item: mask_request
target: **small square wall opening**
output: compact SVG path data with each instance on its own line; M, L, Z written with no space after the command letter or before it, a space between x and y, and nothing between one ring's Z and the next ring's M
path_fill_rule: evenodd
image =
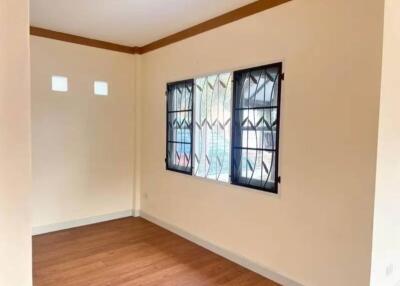
M108 83L104 81L95 81L94 84L94 94L100 96L108 96Z
M67 92L68 90L68 78L63 76L52 76L52 89L53 91L62 92Z

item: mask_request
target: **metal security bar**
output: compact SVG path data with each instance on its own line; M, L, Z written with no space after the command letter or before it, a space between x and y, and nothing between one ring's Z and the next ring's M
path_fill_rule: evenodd
M223 73L221 74L211 75L195 79L194 128L194 175L219 181L229 182L230 172L230 156L231 134L231 114L232 108L231 104L232 96L232 73Z
M166 143L166 169L169 170L191 175L192 173L192 155L193 133L193 100L194 80L186 80L167 84L167 105L166 120L167 124Z
M232 125L231 174L231 183L237 185L249 187L275 193L278 193L278 184L280 180L278 173L279 143L280 101L281 91L282 69L282 63L268 65L234 72L234 83L232 117L233 119Z

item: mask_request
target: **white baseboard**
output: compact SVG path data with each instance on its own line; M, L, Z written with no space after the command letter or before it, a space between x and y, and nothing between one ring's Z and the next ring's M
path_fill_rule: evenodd
M140 211L140 216L147 220L180 236L215 253L231 261L255 272L284 286L303 286L303 285L289 278L277 273L246 258L202 239L178 227L172 225L142 211Z
M116 212L114 213L96 216L75 220L59 223L41 226L37 226L32 228L32 235L37 235L67 229L87 225L93 224L106 221L133 216L137 216L137 211L131 210L126 210L124 211Z
M140 211L138 210L133 210L132 212L132 216L135 217L140 217Z

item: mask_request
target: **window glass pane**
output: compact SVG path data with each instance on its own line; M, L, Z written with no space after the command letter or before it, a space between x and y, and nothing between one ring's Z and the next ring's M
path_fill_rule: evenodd
M168 111L178 111L191 110L192 108L192 85L189 83L179 83L177 84L170 84L168 88Z
M238 108L259 108L264 107L277 106L278 90L276 87L278 75L280 74L278 67L273 67L266 69L261 69L257 70L255 69L244 72L240 77L237 82L237 90L242 96L235 98L238 101L234 104Z
M212 75L195 79L194 130L194 173L196 176L208 178L220 181L228 182L230 173L231 124L232 85L232 73L222 73L224 74Z
M278 173L277 168L279 133L279 105L281 74L281 63L272 65L240 71L234 72L235 84L235 88L233 113L232 175L231 180L233 184L247 186L273 192L277 192Z
M241 139L235 147L259 148L263 149L276 150L276 135L277 113L277 108L269 108L267 109L250 109L238 110L236 111L238 119L235 123L236 130L240 130L241 134Z
M169 126L168 131L168 140L171 141L175 141L187 143L191 143L191 123L192 111L187 111L183 112L177 112L169 113L168 116L168 124Z
M191 173L191 145L189 144L177 143L168 143L168 153L167 158L168 162L168 167L171 169L187 173Z
M263 151L258 150L240 149L235 149L234 153L235 153L234 167L238 172L238 178L237 183L243 185L247 185L259 188L266 189L274 187L275 181L275 162L276 156L275 152Z
M167 148L166 161L167 169L185 173L192 174L192 121L193 113L192 109L193 87L193 80L167 84Z

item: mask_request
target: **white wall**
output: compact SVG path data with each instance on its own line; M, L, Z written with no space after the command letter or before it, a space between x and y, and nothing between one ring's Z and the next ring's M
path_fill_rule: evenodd
M31 184L30 169L30 83L29 56L29 4L27 0L1 0L0 5L0 231L0 285L9 286L32 286L31 252L30 203L30 188Z
M134 153L135 145L134 130L135 126L134 105L134 84L135 72L134 59L132 55L31 36L32 75L32 116L33 188L33 228L42 229L46 226L79 220L87 218L128 212L132 209L134 186ZM51 87L51 75L68 76L70 90L66 93L52 92ZM109 97L93 96L93 83L96 79L109 82Z
M141 133L141 203L143 212L213 244L224 248L271 270L309 286L365 286L369 284L371 255L380 83L384 0L378 0L296 0L275 8L146 54L142 56L142 84L140 96L142 114ZM283 84L280 172L282 179L279 196L194 178L165 170L165 87L167 82L219 71L270 63L283 60L286 79Z
M396 0L386 0L385 15L382 84L379 124L378 158L377 167L377 176L375 202L374 233L372 270L371 286L400 286L400 115L399 111L400 103L400 79L399 75L400 63L400 1ZM389 270L393 267L393 271Z

